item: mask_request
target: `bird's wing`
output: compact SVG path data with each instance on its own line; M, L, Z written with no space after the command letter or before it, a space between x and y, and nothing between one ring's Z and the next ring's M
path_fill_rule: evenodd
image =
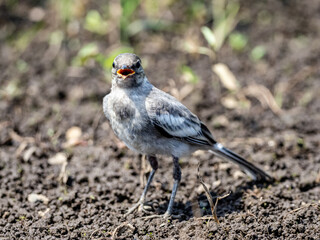
M200 121L196 115L195 115L182 104L171 96L159 90L154 90L146 99L146 109L149 117L152 123L159 132L164 136L177 138L188 142L194 144L201 145L205 145L212 146L216 142L213 138L210 132L206 126Z

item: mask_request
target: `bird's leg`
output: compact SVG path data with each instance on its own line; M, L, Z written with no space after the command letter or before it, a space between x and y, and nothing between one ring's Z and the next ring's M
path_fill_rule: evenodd
M136 210L137 209L139 209L139 211L143 211L143 205L145 201L147 192L152 181L155 173L158 168L158 162L155 156L147 156L149 162L152 168L152 170L148 178L147 183L139 200L135 205L131 207L125 215L126 216L130 214Z
M179 160L178 158L173 156L173 175L174 183L170 199L169 204L167 210L164 215L164 218L166 218L172 215L172 213L174 201L176 194L181 178L181 169L179 164Z
M171 217L175 218L179 218L181 216L176 216L172 215L172 213L174 201L181 177L181 171L178 158L173 156L173 173L174 183L170 199L168 207L164 215L151 215L146 217L142 217L145 219L160 218L166 218L164 219Z
M150 164L152 168L152 170L148 178L147 183L141 196L139 202L144 203L145 201L146 195L150 185L153 179L155 173L158 168L158 162L156 158L157 157L152 156L148 156L148 159Z

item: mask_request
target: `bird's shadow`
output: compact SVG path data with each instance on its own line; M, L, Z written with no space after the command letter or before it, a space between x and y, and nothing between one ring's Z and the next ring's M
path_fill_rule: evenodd
M243 206L242 199L244 194L249 190L266 188L270 183L257 182L253 181L249 181L242 185L236 187L235 191L230 192L228 196L218 201L216 209L217 217L223 217L234 212L239 212L243 211ZM193 217L198 218L205 216L212 216L210 205L206 195L203 193L186 202L180 201L176 201L174 205L173 211L173 215L176 216L179 221L186 221ZM168 202L166 202L157 206L155 210L156 214L164 214L168 206ZM216 198L221 196L212 191L210 193L213 199L214 204L216 202ZM225 194L229 192L223 193Z

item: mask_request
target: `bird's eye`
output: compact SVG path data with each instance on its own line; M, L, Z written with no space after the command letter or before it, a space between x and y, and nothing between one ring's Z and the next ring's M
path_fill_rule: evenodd
M135 65L136 68L138 68L142 65L141 64L139 60Z
M115 68L115 63L113 61L112 67Z

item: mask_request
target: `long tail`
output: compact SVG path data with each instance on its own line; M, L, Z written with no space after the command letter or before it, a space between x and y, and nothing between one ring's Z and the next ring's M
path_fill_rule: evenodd
M239 165L246 174L250 176L253 180L262 181L273 181L273 178L266 173L262 170L255 166L251 163L247 161L243 158L230 150L224 147L220 143L216 143L210 151L211 152L218 156L231 161Z

